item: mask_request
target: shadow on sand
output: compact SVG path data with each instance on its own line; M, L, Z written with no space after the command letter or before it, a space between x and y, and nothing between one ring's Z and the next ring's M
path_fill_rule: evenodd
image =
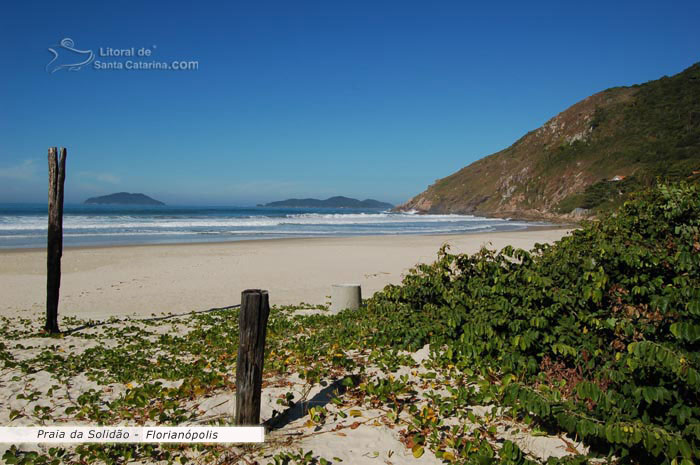
M266 428L270 430L278 429L282 428L307 415L310 408L317 406L325 406L335 397L342 395L348 388L342 384L344 378L340 378L331 383L315 395L309 400L296 403L292 405L278 415L274 416L263 423ZM359 383L359 377L352 375L353 384Z
M86 329L128 321L157 321L200 314L209 313L217 311L226 310L240 307L240 303L232 306L212 308L210 309L198 311L191 311L186 313L176 314L171 314L158 317L135 319L130 318L118 319L112 319L105 321L91 321L81 326L64 331L60 333L66 336Z

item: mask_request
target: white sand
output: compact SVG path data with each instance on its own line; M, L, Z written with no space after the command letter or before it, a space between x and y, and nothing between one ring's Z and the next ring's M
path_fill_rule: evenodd
M342 462L333 459L332 463L373 464L378 461L394 465L435 464L445 463L426 448L425 454L418 460L401 440L401 431L405 429L411 417L404 410L398 423L386 417L389 410L386 406L372 407L341 396L346 404L338 406L330 402L336 379L328 379L328 388L317 384L309 385L295 373L283 378L269 377L262 393L261 421L269 421L275 411L280 415L266 436L265 445L246 453L249 458L264 456L268 458L283 450L313 451L315 455L329 459L339 457ZM97 384L82 373L60 381L44 369L26 376L17 368L6 370L0 376L0 426L36 426L40 424L32 413L35 406L50 407L52 420L40 423L66 426L64 409L75 405L75 399L90 389L97 389L103 405L124 395L128 386L119 383ZM493 406L475 405L469 408L476 416L485 420L485 424L496 428L496 438L513 440L527 455L544 461L549 457L563 457L573 452L586 453L586 447L565 436L537 436L525 425L495 414ZM460 382L445 372L429 379L422 376L431 370L426 364L429 360L429 345L412 354L416 366L403 366L392 375L397 378L405 375L415 392L418 408L431 405L430 395L451 396L445 386L457 387ZM230 425L234 418L235 392L224 388L211 395L190 400L184 406L188 412L197 412L196 421L182 424L202 425L217 419ZM69 337L58 339L28 337L18 342L29 349L11 349L16 359L22 359L24 354L35 356L48 345L64 354L80 353L92 344L95 340ZM350 351L364 369L367 379L382 378L388 375L354 351ZM328 418L319 426L309 425L308 406L325 406ZM44 392L53 384L58 389L51 395L45 394L35 400L19 397L20 393ZM21 450L46 453L49 444L17 444ZM278 405L277 400L288 392L292 392L296 405L288 408ZM478 426L457 417L444 418L446 426L452 426L466 422L472 428ZM142 323L130 321L142 329L159 333L155 327L145 327ZM90 422L71 420L68 424L76 426L89 426ZM0 439L0 456L11 446ZM178 386L180 381L163 381L164 386ZM92 328L85 331L97 336L102 328ZM12 409L22 414L10 420ZM109 339L99 338L99 344L110 343ZM345 419L337 415L341 410L346 413ZM189 451L188 455L196 458L197 452ZM358 413L354 416L347 415L353 410ZM157 425L156 421L148 421L148 425ZM123 322L114 325L124 326Z
M92 248L69 248L64 251L59 315L97 319L134 314L147 316L153 313L169 312L178 313L239 304L241 291L248 288L268 289L272 304L326 303L332 283L358 283L362 285L363 297L367 297L391 283L399 283L404 273L414 265L434 261L438 248L444 243L450 243L452 252L475 252L483 245L499 249L507 245L528 249L538 242L554 242L567 233L566 229L552 229L451 236L381 236L271 240L222 243ZM34 316L45 308L46 256L43 250L21 251L0 251L0 316Z
M154 312L183 312L237 304L242 289L257 287L269 289L272 303L324 303L333 283L356 282L363 286L364 295L368 296L390 283L399 283L403 274L414 265L433 261L440 246L447 241L455 252L475 252L483 245L498 249L508 244L529 249L537 242L552 242L567 234L566 229L455 236L398 236L283 240L210 244L67 249L64 254L60 315L99 319L132 314L149 315ZM428 450L417 460L401 441L400 426L388 421L384 411L363 405L337 407L322 399L323 386L308 386L295 374L278 382L273 381L263 389L262 420L284 410L276 400L290 390L296 402L307 400L324 404L331 415L322 427L310 428L305 421L302 402L290 410L288 420L268 435L263 453L268 458L279 450L313 450L316 455L328 458L339 457L344 463L361 464L385 463L397 465L444 463ZM0 377L0 424L17 426L37 424L31 413L35 405L51 407L53 419L61 421L62 413L81 394L92 388L101 392L101 402L113 400L123 394L129 386L117 383L101 386L82 374L60 381L44 370L25 376L18 368L4 370ZM37 317L43 311L45 287L45 251L6 251L0 253L1 315ZM531 434L525 426L496 416L487 423L497 428L497 437L514 440L529 456L545 460L549 456L562 457L583 446L561 436L540 436ZM67 337L58 339L26 337L19 340L7 341L7 346L17 361L33 357L48 346L64 354L78 354L97 344L112 346L115 340ZM197 423L218 418L231 422L236 393L224 389L208 397L192 399L186 409L198 412ZM429 403L427 391L442 392L451 379L442 378L426 383L416 376L427 371L423 364L429 357L428 346L413 354L417 370L403 367L394 376L405 374L417 389L421 406ZM55 383L57 391L34 400L21 398L20 394L39 389L42 393ZM147 329L156 335L163 331L178 332L177 319ZM341 418L334 412L356 408L362 416ZM472 410L478 417L490 414L491 406L473 406ZM367 368L367 376L384 375L379 368L358 361ZM47 445L25 444L21 449L47 452ZM84 331L98 334L106 327L95 327ZM11 445L0 443L0 456ZM12 409L23 414L11 420Z

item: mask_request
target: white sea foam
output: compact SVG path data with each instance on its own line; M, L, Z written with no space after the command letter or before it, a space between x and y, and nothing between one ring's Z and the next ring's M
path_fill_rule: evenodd
M385 224L429 223L484 222L500 222L504 220L480 218L469 215L418 215L387 213L330 214L293 214L282 217L224 217L178 218L119 216L101 216L65 215L63 224L65 229L130 229L134 228L173 229L219 227L271 227L285 225L352 225ZM36 216L2 216L0 220L0 232L6 231L47 230L47 218Z
M316 237L364 235L411 234L448 234L522 229L531 223L479 217L471 215L426 215L409 212L396 213L390 212L277 212L259 211L249 214L249 210L202 210L192 209L191 211L131 212L116 214L112 212L101 212L67 213L64 218L64 237L69 245L90 244L177 242L205 241L219 238L233 240L248 238L283 237ZM41 246L45 241L47 226L47 217L41 214L0 214L0 247L18 247Z

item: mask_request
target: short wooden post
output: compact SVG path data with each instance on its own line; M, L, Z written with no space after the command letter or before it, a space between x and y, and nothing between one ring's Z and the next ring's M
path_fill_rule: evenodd
M49 179L48 208L47 268L47 297L45 330L50 333L59 333L58 320L58 309L61 274L62 241L63 237L62 230L64 195L65 169L67 152L65 148L61 148L60 161L58 157L58 151L56 146L48 149Z
M269 300L268 291L254 289L242 291L239 321L239 343L236 376L236 404L235 421L236 425L258 425L260 421L262 378L267 323L269 314Z

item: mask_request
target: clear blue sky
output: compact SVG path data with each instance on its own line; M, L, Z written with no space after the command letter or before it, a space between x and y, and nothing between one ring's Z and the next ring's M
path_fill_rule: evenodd
M676 2L488 2L336 1L126 2L5 2L0 19L0 202L46 201L46 150L52 145L69 147L66 199L70 202L118 191L143 192L172 204L246 205L289 197L344 195L400 202L422 191L427 185L485 155L500 150L578 100L611 86L639 83L679 72L700 59L700 1ZM71 37L75 49L98 52L100 48L151 48L153 55L144 61L198 60L198 70L96 70L93 62L78 71L59 70L49 75L45 68L53 56L48 49Z

